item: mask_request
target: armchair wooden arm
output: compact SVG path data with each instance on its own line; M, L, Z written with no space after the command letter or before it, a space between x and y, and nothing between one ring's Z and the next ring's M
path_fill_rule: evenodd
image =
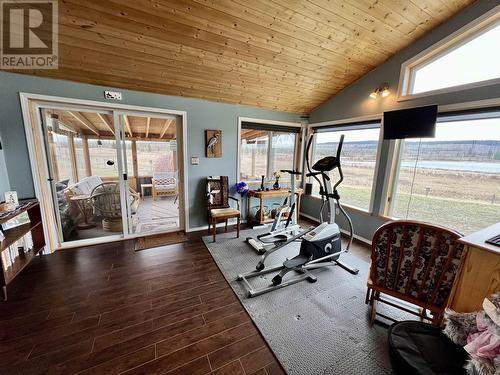
M240 211L240 203L239 199L229 196L227 197L230 199L236 201L237 205L237 210Z

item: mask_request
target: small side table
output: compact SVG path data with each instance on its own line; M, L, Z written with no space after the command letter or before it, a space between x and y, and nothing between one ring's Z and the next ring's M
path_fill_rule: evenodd
M77 195L70 197L70 200L74 202L77 206L82 214L84 219L84 222L77 225L78 229L86 229L96 226L93 224L88 222L87 205L90 201L90 196L88 195L82 194L84 195Z
M276 198L288 196L290 194L290 190L287 188L276 190L260 191L254 190L250 190L247 195L248 202L247 219L248 223L255 222L260 225L272 222L272 219L265 219L263 210L264 204L264 199ZM259 199L260 217L256 219L251 216L250 209L251 198ZM300 201L303 189L299 188L295 190L296 200L296 207L295 207L297 218L299 217L300 209Z
M152 189L153 187L154 186L150 183L148 184L141 184L141 197L144 197L145 195L145 189L148 188Z

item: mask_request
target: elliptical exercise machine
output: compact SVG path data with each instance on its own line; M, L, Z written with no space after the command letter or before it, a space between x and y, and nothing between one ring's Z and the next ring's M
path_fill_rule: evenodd
M257 268L259 270L263 269L265 259L272 253L277 250L298 239L310 230L304 230L298 225L297 220L296 206L295 197L296 193L295 186L295 176L303 174L301 172L290 170L281 170L281 172L290 174L290 193L285 199L284 203L279 208L273 221L270 226L270 231L257 236L257 238L247 237L246 242L259 253L264 254Z
M306 162L309 172L306 176L315 178L320 186L320 194L322 201L320 212L320 218L322 223L318 226L309 230L301 236L302 240L299 254L279 265L264 270L264 265L262 260L258 263L256 271L238 275L238 279L245 283L249 291L249 298L308 279L311 282L316 282L318 278L308 271L314 269L334 265L338 265L352 274L357 274L359 270L339 261L340 255L349 251L353 238L353 226L351 220L340 203L340 198L337 188L343 180L343 174L340 161L340 156L345 135L341 135L336 155L323 158L310 167L309 158L309 152L314 134L310 136L306 152ZM340 229L335 222L335 202L348 222L350 234L348 243L345 249L342 249ZM253 288L248 279L273 272L279 272L272 278L272 285L257 289ZM337 168L339 173L339 179L332 188L329 173ZM284 281L285 275L292 271L299 272L299 276ZM324 222L322 212L326 203L328 208L328 221ZM321 175L321 180L317 177Z

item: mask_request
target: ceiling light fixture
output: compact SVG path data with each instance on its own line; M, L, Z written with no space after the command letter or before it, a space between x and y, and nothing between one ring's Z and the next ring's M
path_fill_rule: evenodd
M376 99L380 97L385 98L389 96L390 94L389 86L388 83L384 83L381 85L368 95L371 97L369 98Z

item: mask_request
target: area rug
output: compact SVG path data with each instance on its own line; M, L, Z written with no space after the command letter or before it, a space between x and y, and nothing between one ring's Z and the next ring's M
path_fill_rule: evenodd
M134 250L137 251L168 245L170 245L187 241L187 237L184 232L180 231L178 232L168 233L148 236L137 238L135 244Z
M267 342L288 374L297 375L332 374L390 374L391 370L388 352L387 335L387 326L376 324L370 328L368 313L370 308L364 303L369 264L347 253L342 256L343 261L360 269L359 275L352 275L339 267L335 266L311 271L319 278L315 284L305 281L252 298L247 297L245 286L237 280L237 274L254 270L260 256L243 240L248 236L255 236L263 231L245 230L238 239L231 233L218 234L216 243L208 236L203 238L205 244L218 266ZM288 245L270 256L267 265L279 264L287 257L292 257L297 254L300 244L296 242ZM270 285L273 274L251 279L252 285L261 286ZM385 307L379 306L379 310L400 320L408 316L394 309L383 311Z

